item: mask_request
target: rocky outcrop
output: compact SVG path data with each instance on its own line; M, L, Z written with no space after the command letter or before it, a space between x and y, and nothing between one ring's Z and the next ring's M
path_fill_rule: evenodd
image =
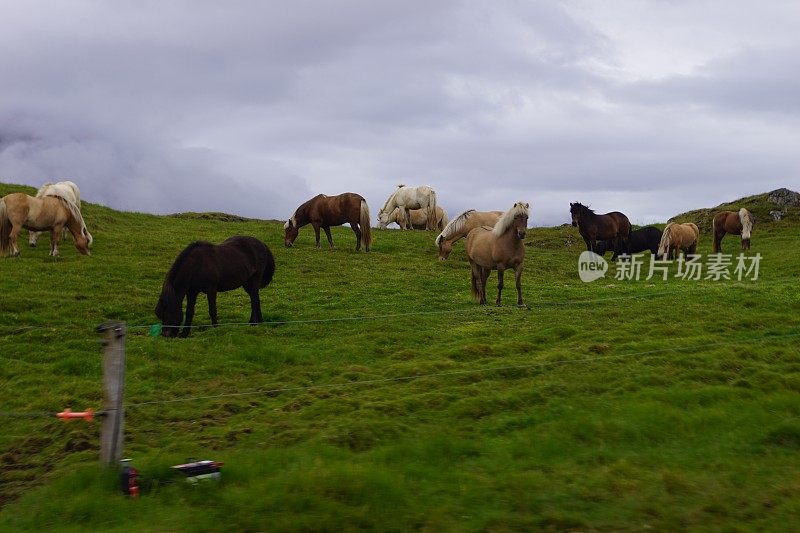
M800 193L785 188L781 188L768 193L768 201L779 206L783 206L800 207Z

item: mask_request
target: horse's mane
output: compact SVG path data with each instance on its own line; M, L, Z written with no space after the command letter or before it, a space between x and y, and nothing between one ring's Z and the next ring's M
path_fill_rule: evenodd
M87 228L79 208L71 201L63 196L57 195L49 196L58 199L68 209L72 216L74 218L80 223L81 229L81 233L86 236L90 245L93 241L93 239Z
M578 207L581 211L585 211L591 214L596 214L594 210L585 205L584 205L579 202L574 202L576 203L571 204L571 206Z
M402 185L398 185L398 188L390 194L390 195L385 202L383 206L379 211L379 215L385 213L388 215L392 213L387 212L389 203L394 199L396 195L400 188L405 187L405 185L400 184Z
M465 224L467 219L477 210L473 209L468 209L450 221L437 237L435 243L438 247L443 239L447 239L462 229Z
M743 239L749 239L753 228L754 218L752 214L746 208L741 208L738 213L740 221L742 225L742 230L741 234Z
M672 234L672 227L677 223L671 222L666 225L662 233L662 236L658 248L658 254L661 255L667 253L672 239L671 232Z
M165 286L169 283L170 287L174 282L175 278L191 253L198 248L203 247L213 246L213 244L207 241L194 241L187 246L177 257L173 263L166 277Z
M515 202L513 207L504 213L496 223L492 231L494 235L499 237L505 233L511 226L515 217L522 215L529 217L529 204L525 202Z

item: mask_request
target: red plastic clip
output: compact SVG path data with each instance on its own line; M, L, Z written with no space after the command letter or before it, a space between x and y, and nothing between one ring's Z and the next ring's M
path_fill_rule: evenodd
M56 415L60 419L65 420L81 418L87 421L92 421L94 417L94 412L91 408L87 408L84 412L73 412L70 408L66 408L61 412Z

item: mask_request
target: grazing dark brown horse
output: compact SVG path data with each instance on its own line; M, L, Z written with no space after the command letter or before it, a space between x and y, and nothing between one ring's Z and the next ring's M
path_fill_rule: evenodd
M518 307L524 307L522 295L521 278L525 255L524 241L529 215L529 204L525 202L516 202L512 208L505 212L493 227L483 226L472 229L466 238L466 250L471 267L471 293L482 305L486 305L486 283L491 270L498 270L498 290L496 305L501 305L501 295L504 284L504 270L511 268L515 270L515 279Z
M189 336L198 293L204 292L207 296L210 316L213 326L218 324L216 301L217 293L243 287L250 297L251 307L250 324L263 322L260 304L259 289L265 287L272 279L275 269L274 257L268 247L257 239L247 236L233 236L217 246L203 240L192 243L180 253L167 274L155 312L156 316L162 321L162 335L169 337L176 336L183 320L182 303L187 298L186 317L181 336Z
M754 215L744 208L741 208L738 212L728 211L717 213L714 217L712 226L714 235L713 250L714 253L721 253L721 241L725 234L741 235L741 251L750 250L750 243L751 233L755 222Z
M595 243L599 240L613 239L615 243L612 261L616 260L617 256L622 253L629 254L629 239L631 227L628 217L620 212L612 212L599 215L586 206L576 202L570 204L570 211L572 219L572 225L578 227L589 251L595 252Z
M662 237L662 231L655 227L651 226L648 226L631 231L629 239L629 253L633 254L647 251L649 250L653 256L657 254L659 244ZM601 240L596 243L595 253L602 256L606 252L615 248L615 239Z
M369 209L365 199L360 195L348 192L335 196L318 195L298 207L293 215L285 224L285 245L290 248L297 237L301 227L311 223L315 231L316 247L320 248L320 227L325 231L330 247L334 247L330 227L349 223L356 236L356 251L360 251L362 243L368 253L372 244Z

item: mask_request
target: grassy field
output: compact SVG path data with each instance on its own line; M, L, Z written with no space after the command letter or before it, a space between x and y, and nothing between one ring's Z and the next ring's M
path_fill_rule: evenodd
M283 248L281 224L210 216L163 217L120 212L89 203L82 210L95 240L92 257L81 257L68 240L58 260L47 257L47 237L19 258L0 261L0 530L125 531L331 531L363 529L444 531L705 529L710 530L784 530L800 516L800 227L794 218L756 226L751 253L763 255L758 281L618 281L612 278L584 285L577 277L577 257L584 246L574 227L534 228L529 232L523 295L530 309L516 309L512 284L507 284L503 307L480 307L471 300L467 259L460 243L447 263L437 261L432 232L375 231L373 253L356 253L350 228L334 228L335 250L315 250L311 228L304 228L293 249ZM188 340L148 337L162 280L177 253L194 239L219 241L238 233L263 239L277 256L274 282L260 293L267 325L242 326L250 311L244 290L219 295L219 320L232 325L196 329ZM117 492L115 474L98 468L99 425L34 415L101 405L102 395L99 339L94 327L111 318L127 322L126 451L142 474L142 497L130 501ZM190 486L168 468L189 458L224 460L222 482ZM198 324L209 322L203 296L196 317ZM0 184L0 195L33 189ZM704 234L699 251L710 254L711 236ZM739 251L737 238L726 238L726 252ZM497 293L495 275L489 279L489 300Z

